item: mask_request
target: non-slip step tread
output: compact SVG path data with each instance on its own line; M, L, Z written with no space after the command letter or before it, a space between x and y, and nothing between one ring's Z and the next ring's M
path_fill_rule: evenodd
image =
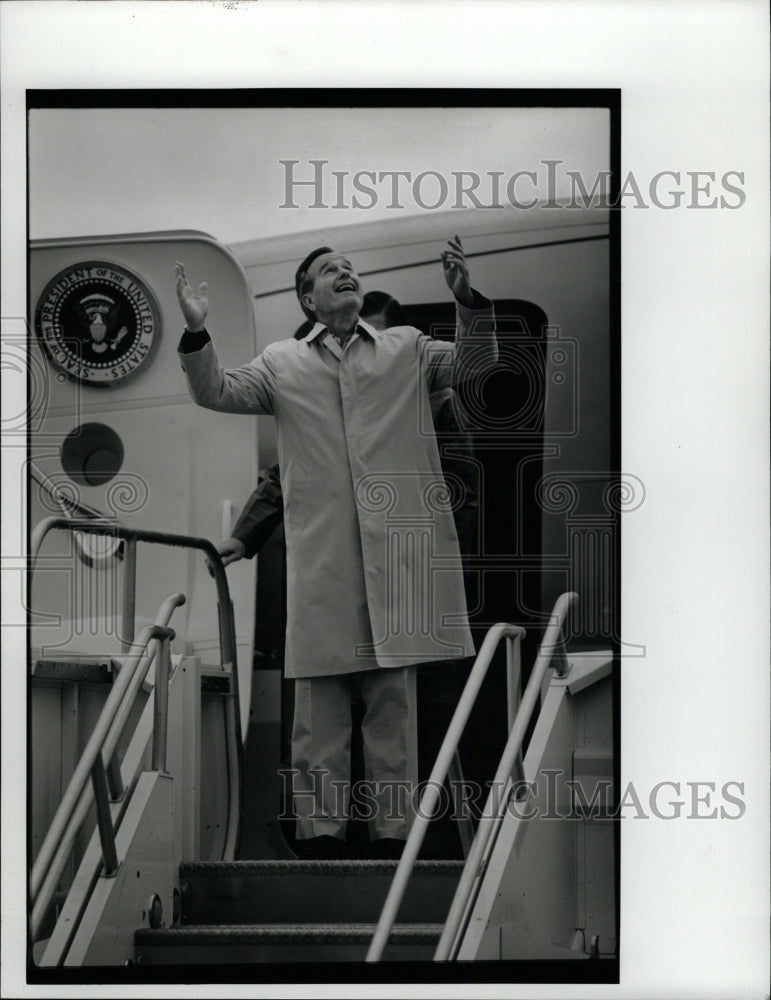
M253 860L222 862L181 862L180 875L181 879L229 876L273 876L278 877L316 875L357 876L395 873L398 864L398 860ZM464 862L452 860L417 860L413 867L413 874L431 876L461 874Z
M207 925L186 926L153 930L145 928L135 931L135 945L222 944L300 943L304 944L321 943L368 943L376 931L376 924L342 924L281 924ZM388 939L390 944L438 941L443 929L443 924L395 924Z
M267 924L280 925L301 921L307 924L377 923L397 869L397 861L279 861L182 864L180 872L182 926ZM462 873L462 862L418 862L406 888L398 916L398 923L434 923L445 920Z

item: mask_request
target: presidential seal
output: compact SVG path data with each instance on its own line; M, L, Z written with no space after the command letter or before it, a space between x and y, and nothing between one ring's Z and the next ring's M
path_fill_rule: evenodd
M148 365L155 351L160 334L159 309L150 291L137 276L122 266L99 261L73 264L58 273L48 284L39 299L35 315L36 333L52 365L72 379L96 387L114 387L138 376Z

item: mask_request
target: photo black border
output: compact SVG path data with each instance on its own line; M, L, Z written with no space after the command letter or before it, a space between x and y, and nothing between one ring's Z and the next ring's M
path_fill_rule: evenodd
M318 88L27 89L26 93L27 151L27 302L30 298L29 115L31 110L130 108L339 108L456 107L527 108L606 108L610 114L610 205L617 204L621 180L621 89L593 88L548 89L492 88ZM208 984L373 983L620 984L620 820L615 820L616 958L593 961L532 961L500 960L473 962L293 963L268 963L224 965L122 966L42 969L33 965L30 937L27 946L27 983L60 985L157 983L162 984ZM621 210L610 211L609 337L611 470L616 483L620 483L621 467ZM614 725L614 782L620 790L620 642L614 637L613 701ZM612 626L613 637L621 636L621 524L616 525L613 573L617 584ZM31 861L31 797L27 786L27 861ZM27 698L27 748L30 753L30 702ZM27 504L26 545L29 552L30 516ZM27 614L27 663L30 659L29 610ZM26 452L29 456L32 435L28 427ZM31 608L29 579L27 574L27 609ZM27 399L31 398L30 375L27 371Z

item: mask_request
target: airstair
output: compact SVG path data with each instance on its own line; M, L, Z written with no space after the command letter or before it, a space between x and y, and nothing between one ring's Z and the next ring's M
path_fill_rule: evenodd
M212 568L220 612L220 663L207 666L194 657L170 655L175 610L186 601L183 594L170 594L152 623L131 640L121 655L100 663L74 657L64 664L33 656L33 677L54 676L56 667L106 680L102 706L34 860L30 884L30 928L35 966L202 965L289 962L471 961L513 959L596 961L616 957L616 834L611 812L614 765L612 651L567 652L563 638L565 622L577 595L563 594L550 617L524 691L520 692L522 627L500 623L489 630L450 723L400 861L305 861L292 858L238 859L242 744L232 613L225 572L216 550L208 540L129 529L92 518L50 517L33 532L32 565L48 533L55 530L120 538L130 554L137 544L168 545L204 555ZM499 644L505 643L509 733L485 802L479 804L465 860L423 860L419 853L480 688ZM225 779L205 782L207 742L214 729L224 749ZM203 842L202 810L215 808L217 832ZM202 692L217 700L217 711L202 710Z

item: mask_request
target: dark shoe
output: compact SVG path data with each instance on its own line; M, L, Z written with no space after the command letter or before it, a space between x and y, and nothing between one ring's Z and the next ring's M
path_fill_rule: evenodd
M345 856L346 842L342 839L327 834L303 840L299 839L295 841L294 851L300 860L319 860L340 859Z
M382 838L371 841L368 847L363 848L366 857L379 860L400 859L404 850L406 840L401 840L393 838Z

